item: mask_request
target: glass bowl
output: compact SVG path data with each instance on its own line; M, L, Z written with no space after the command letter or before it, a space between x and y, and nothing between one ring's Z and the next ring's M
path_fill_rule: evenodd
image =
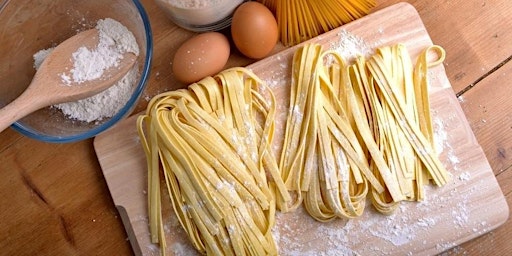
M26 89L35 73L34 62L34 54L41 50L51 48L80 31L95 27L99 19L111 18L118 21L128 28L136 38L140 51L137 61L138 74L132 93L125 105L115 114L111 117L91 122L80 121L68 117L55 107L48 107L37 111L19 120L11 126L20 133L34 139L47 142L62 143L78 141L93 137L110 127L130 114L137 104L146 85L149 74L151 63L153 42L149 19L141 3L137 0L118 0L96 1L70 0L5 0L0 2L0 107L5 106L16 98Z

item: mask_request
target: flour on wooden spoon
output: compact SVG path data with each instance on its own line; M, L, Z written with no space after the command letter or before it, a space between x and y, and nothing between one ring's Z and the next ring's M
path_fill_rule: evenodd
M99 42L97 47L93 49L82 47L72 54L73 68L67 72L60 75L64 83L73 86L79 86L80 83L100 78L105 70L113 67L117 67L124 53L129 52L139 55L139 47L133 34L123 25L117 21L110 18L98 20L96 28L99 32ZM99 121L113 116L120 110L129 99L132 92L133 86L137 80L137 65L124 77L114 85L108 89L98 94L91 97L73 102L63 103L52 106L59 109L67 116L76 120L88 122ZM52 50L52 48L39 51L34 56L34 66L37 69L44 59Z

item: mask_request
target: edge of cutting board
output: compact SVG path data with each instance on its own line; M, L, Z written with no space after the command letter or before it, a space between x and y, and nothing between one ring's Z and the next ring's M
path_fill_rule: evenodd
M376 229L369 229L368 224L363 225L364 221L344 223L339 229L351 232L352 240L346 241L339 237L320 239L311 236L312 230L306 230L301 244L305 248L334 238L331 242L346 243L351 252L357 252L362 254L397 253L431 254L438 253L490 231L504 223L509 217L508 205L485 156L474 136L448 80L443 65L431 69L434 76L431 94L434 115L447 128L456 131L444 134L449 141L441 154L442 161L452 170L452 181L447 187L429 189L428 197L432 197L432 202L445 203L453 203L458 205L442 205L427 212L413 204L406 204L392 217L383 217L372 212L369 205L363 218L377 226L398 216L404 224L419 225L413 241L405 244L380 236ZM136 130L136 119L139 114L135 114L94 138L94 146L105 178L115 205L118 209L136 255L159 255L159 247L150 243L147 224L146 201L146 166L145 157ZM405 3L399 3L381 10L308 41L322 44L328 47L335 43L341 31L345 30L361 37L375 47L397 43L405 43L411 55L416 56L424 47L433 44L418 14L412 5ZM292 53L301 45L297 45L253 64L248 67L265 81L273 82L279 81L289 73L288 66L281 63L291 60ZM276 99L285 99L287 95L286 88L274 87ZM169 227L182 239L185 235L175 223ZM297 220L303 225L317 225L306 218ZM420 222L421 218L428 220L440 218L434 225ZM464 211L454 214L450 207L464 207ZM293 215L281 214L277 219L291 219ZM290 229L280 227L279 231L282 236ZM329 250L329 242L325 246L317 250ZM458 157L459 163L454 163L453 157ZM447 221L451 225L439 227ZM485 190L474 190L486 186ZM469 193L473 197L462 197ZM294 224L289 221L285 226ZM452 202L451 198L460 200ZM354 230L349 230L352 224Z

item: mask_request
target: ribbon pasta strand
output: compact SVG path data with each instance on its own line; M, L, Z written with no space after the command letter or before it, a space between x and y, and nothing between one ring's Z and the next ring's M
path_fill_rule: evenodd
M324 66L324 61L330 52L324 53L321 46L317 44L307 44L294 55L292 71L292 87L288 119L285 134L285 140L281 157L281 168L282 174L295 174L282 176L285 183L296 185L288 188L293 192L303 197L303 203L306 209L312 217L320 221L328 221L337 217L342 218L354 218L360 216L363 212L369 183L380 191L385 190L371 171L364 151L348 119L342 103L337 99L336 90L331 81L332 76L339 82L341 74L329 74L329 69Z
M388 191L384 193L372 190L372 202L379 211L388 214L394 211L400 201L405 200L422 200L424 196L423 187L428 177L432 177L437 185L443 185L448 181L447 173L433 150L433 139L428 98L428 91L427 68L441 63L445 53L440 46L429 47L421 54L414 69L406 48L401 44L377 49L377 53L368 60L359 57L355 64L350 67L354 90L349 88L349 93L357 90L362 100L367 100L368 104L359 103L353 104L354 113L358 111L366 112L369 117L367 127L373 127L374 139L378 146L379 154L371 154L374 167L380 168L374 155L382 155L386 163L384 167L390 169L394 181L398 186L396 190L392 191L387 187ZM439 52L440 59L431 63L426 62L426 54L433 49ZM373 147L373 142L366 140L367 146ZM380 169L373 172L378 175L383 173ZM393 196L394 192L400 197Z
M160 203L162 199L159 186L155 185L160 183L160 169L162 171L173 208L181 225L187 233L194 247L201 253L220 255L277 255L277 249L270 231L275 222L276 199L287 204L291 199L282 180L274 154L271 149L273 137L275 106L273 95L259 95L260 89L268 90L262 81L249 71L242 68L234 68L222 72L216 76L206 78L188 88L161 94L151 100L145 115L140 116L138 120L138 131L148 160L149 180L149 206L152 241L160 243L165 253L165 236L163 229Z
M272 148L274 139L276 100L271 90L256 75L244 68L232 68L192 84L188 88L159 94L150 101L145 114L137 119L137 128L147 160L148 176L148 210L151 241L160 244L164 255L166 245L162 213L163 191L167 192L174 212L192 244L201 253L210 255L277 255L278 251L271 230L275 223L275 211L289 212L302 205L312 218L323 223L338 218L356 218L362 215L368 196L376 210L384 214L392 214L402 200L422 200L424 196L423 186L431 181L440 187L448 181L448 176L433 147L434 134L432 126L429 97L428 69L441 63L445 57L445 51L439 46L430 46L422 52L414 67L405 45L381 47L368 60L359 55L352 64L347 64L337 52L330 50L325 51L320 44L309 43L298 49L293 56L290 90L290 101L279 162ZM436 53L439 59L429 60L429 53Z
M293 59L290 104L280 167L283 179L291 193L295 193L311 216L320 221L328 221L337 217L350 218L359 216L364 208L364 199L369 191L375 208L382 213L390 214L397 208L400 201L409 200L421 200L424 196L422 190L426 177L431 177L437 185L443 185L448 181L447 173L432 148L432 129L424 126L431 124L428 99L427 68L440 63L441 59L431 63L426 61L427 52L434 50L444 59L442 48L435 46L427 49L419 58L415 69L406 48L401 44L377 49L377 53L367 60L359 56L354 64L347 65L335 51L323 51L319 44L307 44L296 52Z

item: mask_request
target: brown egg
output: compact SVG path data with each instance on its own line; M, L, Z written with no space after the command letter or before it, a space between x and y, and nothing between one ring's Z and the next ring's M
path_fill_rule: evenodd
M274 48L278 40L278 26L275 18L270 10L264 5L260 3L251 1L241 4L235 11L233 15L231 29L231 34L235 45L240 52L246 56L255 59L260 59L267 56Z
M216 32L207 32L195 36L184 42L176 52L172 65L173 72L176 79L179 81L187 84L196 82L207 76L211 76L220 72L226 64L230 54L230 45L228 39L223 34Z

